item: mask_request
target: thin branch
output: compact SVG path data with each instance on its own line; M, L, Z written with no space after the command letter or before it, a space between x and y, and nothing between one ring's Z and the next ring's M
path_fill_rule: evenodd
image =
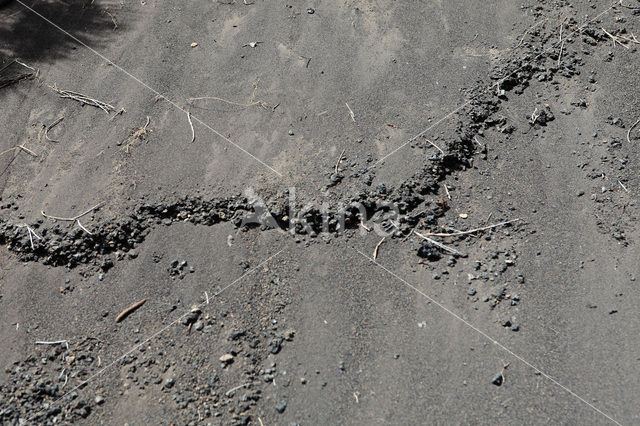
M249 107L258 105L266 109L271 107L265 102L261 101L253 101L245 104L232 101L222 98L216 97L210 96L212 97L199 97L187 98L187 102L191 103L198 100L215 100L229 104L242 107Z
M630 137L632 129L640 123L640 118L637 118L639 119L635 121L628 130L627 135L627 141L628 141L630 145L631 143Z
M379 248L384 241L386 237L383 237L377 244L375 247L373 254L373 260L377 260L376 259L378 255Z
M114 31L118 28L118 24L116 19L114 15L109 12L109 11L105 9L106 10L102 10L102 13L108 15L110 18L114 26L113 31Z
M438 146L430 140L426 138L425 139L426 141L434 147L440 151L443 156L445 155L444 151Z
M100 203L80 214L73 217L60 217L48 215L43 211L41 211L41 213L44 217L55 220L66 221L74 222L85 215L97 209L102 206L105 202L100 202Z
M19 146L15 147L23 150L34 157L35 157L39 156L34 152L27 148L23 145L17 145Z
M429 233L423 234L428 236L447 237L464 235L473 233L494 228L501 226L523 220L521 218L511 220L502 222L487 226L466 231L462 231L451 233Z
M526 36L529 32L541 24L547 21L549 19L547 18L544 19L536 23L527 29L523 34L519 42L514 48L515 49L517 48L523 43Z
M449 190L446 184L443 185L448 199L451 200L452 198L450 194Z
M94 235L92 233L83 226L79 220L80 219L76 219L76 221L75 221L80 228L90 235Z
M619 180L618 181L618 182L620 185L625 191L626 192L628 193L629 191L623 183Z
M464 257L466 257L466 255L453 248L447 246L439 242L427 237L426 236L421 234L414 230L413 233L434 245L457 256Z
M562 33L565 21L567 20L565 19L560 25L560 32L559 37L560 45L560 49L558 57L558 61L557 63L559 67L561 60L563 52L564 45L564 41L562 38Z
M345 149L343 149L337 161L334 169L336 174L337 172L338 174L338 168L342 160L342 158L345 152Z
M146 303L147 299L145 298L133 304L121 312L115 319L115 323L120 323L122 321L132 313L136 311L139 308Z
M191 113L189 112L187 112L187 116L188 120L191 130L192 135L191 139L191 143L195 141L195 132L193 124L191 118Z
M355 119L355 115L351 108L349 107L348 103L345 103L345 104L349 111L350 116L352 121L354 122L356 121Z
M45 135L45 139L52 142L59 142L59 141L49 138L48 133L51 129L57 125L62 121L63 121L64 117L59 117L55 122L48 126L46 126L46 129L44 135Z
M227 394L235 391L241 388L243 388L251 385L253 383L247 383L240 385L226 391L225 394Z
M254 100L257 94L260 79L258 79L253 83L254 88L251 96L248 103L241 103L218 97L214 96L198 97L187 98L187 102L191 104L195 101L202 100L214 100L218 101L232 105L247 108L245 107L259 106L265 109L272 109L272 112L280 104L272 106L266 102L261 100L256 101Z
M631 41L628 39L617 36L614 35L608 32L602 27L601 26L601 30L612 39L614 48L616 44L617 43L626 49L629 49L629 47L621 42L620 39L628 41Z
M58 93L60 97L72 99L83 104L93 106L99 108L103 110L108 114L113 110L115 110L115 107L107 103L97 100L86 95L80 93L67 90L63 90L59 89L55 86L48 86Z
M35 344L38 345L50 345L63 344L65 345L67 350L69 349L69 345L67 340L59 340L57 341L36 341Z
M18 225L19 228L26 227L28 232L30 243L32 250L35 250L33 238L35 236L38 240L42 240L42 236L41 238L30 226L25 223L26 224L21 225Z

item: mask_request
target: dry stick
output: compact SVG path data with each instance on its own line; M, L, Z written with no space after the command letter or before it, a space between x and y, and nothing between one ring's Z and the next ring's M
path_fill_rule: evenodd
M0 156L11 151L19 149L23 150L34 157L37 157L37 154L22 145L17 145L4 151L0 152Z
M33 71L32 73L24 73L15 75L4 79L0 79L0 88L2 88L18 82L23 79L30 78L35 78L38 74L38 70L15 59L0 69L0 73L6 69L10 66L16 63Z
M55 122L50 125L46 127L45 134L45 139L50 141L53 142L60 142L56 140L54 140L48 137L48 133L51 129L57 125L62 121L63 121L64 117L59 117Z
M39 156L36 153L27 148L23 145L18 145L17 148L21 149L33 156L35 157Z
M76 220L76 222L80 228L86 232L90 235L94 235L84 227L79 220Z
M241 388L244 388L248 386L252 385L252 383L247 383L240 385L230 389L224 393L227 394L231 392L233 392Z
M4 71L6 69L12 65L13 64L17 62L15 61L17 60L13 59L4 66L1 69L0 67L0 72Z
M67 340L59 340L57 341L36 341L35 344L38 345L47 345L64 344L66 347L66 349L69 349L69 345Z
M618 182L620 185L625 191L626 192L628 193L629 192L625 185L619 180L618 181Z
M360 224L360 226L368 232L371 232L371 228L368 227L364 224L365 223L361 221Z
M191 130L192 135L191 139L191 143L195 141L195 132L193 124L191 118L191 113L189 112L187 112L187 116L188 120Z
M106 103L89 97L80 93L67 90L63 90L59 89L55 86L48 86L58 93L61 98L67 98L75 100L80 103L92 106L99 108L103 110L108 114L113 110L115 110L115 107L111 105Z
M187 102L191 103L191 102L199 100L215 100L229 104L242 107L250 107L258 105L265 109L272 108L270 105L263 101L252 101L245 104L232 101L222 98L216 97L210 96L212 97L199 97L187 98Z
M548 18L546 18L536 23L525 31L519 42L514 48L514 49L519 47L523 42L526 36L529 32L530 31L548 20Z
M563 21L560 25L560 32L559 39L561 44L560 47L560 51L558 57L558 66L559 66L561 61L563 50L564 45L564 41L562 38L562 33L565 21Z
M151 117L147 116L147 120L144 126L135 131L133 134L131 134L126 145L124 147L125 152L128 153L130 148L136 140L143 140L144 135L148 134L147 129L147 128L150 123L150 118Z
M446 184L444 184L444 188L447 196L450 201L452 198L450 194L449 190Z
M373 254L373 260L376 260L378 253L379 248L383 242L386 238L386 236L379 241L375 247Z
M41 213L44 217L49 218L55 220L65 221L69 221L73 222L78 220L78 219L91 212L102 206L105 203L103 202L98 203L98 204L82 213L73 217L60 217L48 215L43 211L41 211Z
M0 88L5 88L3 87L9 86L18 82L24 79L31 78L35 74L31 73L23 73L21 74L20 74L3 79L0 79Z
M187 100L188 104L198 100L215 100L229 104L241 107L251 107L257 105L265 109L270 109L274 110L279 104L273 107L266 102L260 100L258 101L254 101L256 96L260 79L258 78L254 84L254 88L251 96L248 103L241 103L232 101L222 98L213 96L203 97L196 97L188 98Z
M148 298L145 298L133 304L124 310L115 318L115 323L119 323L124 320L128 316L139 308L146 303L147 299Z
M35 156L38 156L36 155L31 151L19 145L18 145L1 152L0 151L0 156L9 152L13 151L17 149L21 149L21 148L28 152L32 153Z
M601 26L601 30L605 32L605 34L609 36L612 39L614 48L616 43L617 43L621 46L627 49L629 49L630 48L618 40L622 38L621 37L615 36L608 32L602 27ZM623 40L627 40L625 39L623 38Z
M430 140L426 138L424 139L434 147L440 151L442 155L445 155L444 151L438 146Z
M355 117L354 113L350 107L349 107L348 103L345 103L345 104L349 111L350 116L353 122L355 122Z
M25 227L27 228L30 241L30 243L32 250L35 250L33 239L33 235L34 236L39 240L42 240L42 237L38 236L35 232L29 225L25 223L26 224L20 225L17 226L20 227Z
M21 149L28 153L29 154L35 157L39 156L34 152L27 148L22 145L17 145L4 151L0 152L0 156L4 154L14 150Z
M628 130L627 135L627 141L631 144L630 136L632 129L640 123L640 118L637 119Z
M338 168L340 163L341 163L343 155L344 155L345 151L345 149L343 149L337 161L334 169L336 174L337 172L338 174Z
M466 257L466 255L453 248L447 246L423 235L414 230L413 229L413 233L434 245L457 256L464 257Z
M522 218L519 218L511 220L502 222L487 226L466 231L462 231L451 233L427 233L423 235L442 237L457 236L469 234L477 232L494 228L522 220Z
M258 88L260 80L258 77L254 83L254 88L251 96L249 102L253 102L257 93Z
M113 14L106 10L102 10L102 12L110 17L114 26L113 31L115 31L118 27L117 21L116 20Z

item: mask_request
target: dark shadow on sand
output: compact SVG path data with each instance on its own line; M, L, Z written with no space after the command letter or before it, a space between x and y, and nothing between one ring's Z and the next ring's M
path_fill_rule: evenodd
M81 47L79 43L42 18L46 18L91 47L98 49L110 40L116 37L117 33L123 30L124 26L119 22L115 31L112 16L118 15L117 3L112 3L108 6L98 1L82 0L10 0L0 8L0 55L4 62L17 58L23 61L50 61L71 55L74 50ZM25 5L36 11L40 16L28 9Z

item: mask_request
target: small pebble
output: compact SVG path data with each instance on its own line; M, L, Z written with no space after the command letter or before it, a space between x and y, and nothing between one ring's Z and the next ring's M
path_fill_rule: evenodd
M277 404L275 408L278 413L283 413L286 409L287 405L286 401L283 401L278 404Z

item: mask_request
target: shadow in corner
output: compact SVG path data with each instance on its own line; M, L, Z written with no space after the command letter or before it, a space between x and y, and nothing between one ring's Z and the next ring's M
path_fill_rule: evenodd
M0 56L7 58L19 58L24 61L42 61L53 60L71 55L81 45L20 3L20 1L91 47L98 49L113 37L115 26L119 32L123 28L120 22L115 23L115 1L109 6L102 2L87 0L18 0L0 0Z

